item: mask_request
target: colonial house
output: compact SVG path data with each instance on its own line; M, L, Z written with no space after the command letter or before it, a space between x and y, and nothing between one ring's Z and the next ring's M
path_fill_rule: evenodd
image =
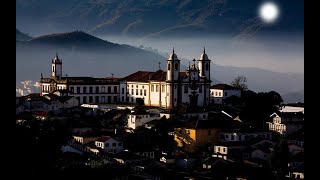
M304 124L304 113L302 112L274 112L270 117L272 118L272 122L267 122L270 131L274 131L278 133L283 136L287 136L303 128Z
M240 122L232 120L201 120L197 119L199 120L191 121L186 123L180 127L174 128L174 139L179 147L187 147L185 148L189 151L193 151L198 147L202 147L206 145L214 145L218 143L219 141L219 135L222 130L229 129L234 129L239 128L240 124Z
M83 77L70 77L62 75L62 60L56 54L56 58L52 59L51 66L51 77L45 79L41 73L40 86L41 96L51 93L57 90L62 90L64 89L69 90L69 95L76 97L81 104L85 104L87 103L91 104L96 103L94 104L101 103L114 103L118 102L119 96L118 98L119 92L119 85L118 78L110 77L103 78Z
M45 98L39 95L41 94L37 93L34 93L32 94L31 94L24 96L21 97L22 104L24 107L24 111L33 112L37 112L44 111L48 110L44 107L44 104Z
M259 138L267 139L271 140L272 138L272 132L266 131L259 131L245 130L239 129L241 130L237 130L220 132L219 137L219 141L222 142L240 141L248 141L250 140L258 137Z
M241 97L241 89L237 88L233 86L231 86L227 84L217 84L210 87L210 103L213 104L224 104L224 100L229 97L234 96Z
M75 136L74 134L73 138L74 140L84 145L94 141L98 139L100 137L96 137L82 136Z
M243 153L245 159L257 159L265 161L270 157L272 150L275 144L275 142L266 139L261 141L260 141L250 146L250 148L248 148L244 154Z
M44 108L48 111L60 111L61 109L65 109L77 106L79 106L79 102L77 98L73 96L59 96L55 94L47 94L42 97L45 97L46 99L44 102Z
M136 129L136 128L145 124L153 120L157 120L161 118L159 113L152 113L152 110L147 110L143 108L136 108L130 111L132 112L128 115L128 119L127 126L129 128Z
M117 139L109 136L103 136L95 140L95 146L100 148L104 150L104 152L111 153L115 154L123 151L123 144L122 140Z
M166 63L166 72L160 69L156 72L144 71L138 71L125 77L120 80L120 102L135 103L140 101L149 106L155 106L167 109L172 109L176 108L182 103L191 105L192 106L208 106L209 102L209 91L211 81L210 78L210 60L204 50L196 64L196 59L193 60L193 65L188 67L188 69L184 72L180 72L180 61L173 49L173 51Z

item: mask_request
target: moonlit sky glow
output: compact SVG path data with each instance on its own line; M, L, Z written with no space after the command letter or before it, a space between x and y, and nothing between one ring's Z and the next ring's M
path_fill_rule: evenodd
M279 15L279 9L277 5L275 3L271 2L266 2L264 3L260 6L259 13L260 16L265 23L272 23L276 21Z

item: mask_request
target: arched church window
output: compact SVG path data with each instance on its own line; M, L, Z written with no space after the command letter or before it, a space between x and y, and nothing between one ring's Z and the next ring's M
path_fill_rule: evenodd
M175 63L175 70L178 70L178 65L179 64Z
M52 70L54 73L54 67L53 65Z
M171 64L168 64L168 70L172 69L171 68L171 66L170 68Z
M207 62L206 65L206 70L209 70L209 66Z

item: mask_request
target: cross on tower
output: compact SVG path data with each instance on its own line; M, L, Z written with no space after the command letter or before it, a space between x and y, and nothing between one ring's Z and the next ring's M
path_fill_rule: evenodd
M194 63L195 65L195 60L196 62L195 58L192 60Z

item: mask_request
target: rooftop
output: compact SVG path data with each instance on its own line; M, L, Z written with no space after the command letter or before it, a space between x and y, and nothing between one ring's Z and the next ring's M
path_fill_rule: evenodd
M159 70L155 72L147 71L138 71L123 78L121 80L127 81L140 82L157 81L166 81L166 71L159 69ZM180 77L187 77L186 72L180 72Z
M231 86L227 84L215 84L217 85L213 85L209 88L212 89L228 90L239 90L241 89L233 86Z

